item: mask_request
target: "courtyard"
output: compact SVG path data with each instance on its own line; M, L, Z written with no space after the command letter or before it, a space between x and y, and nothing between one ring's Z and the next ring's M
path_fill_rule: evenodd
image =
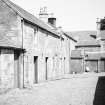
M53 81L49 81L37 84L33 85L35 86L30 86L29 88L23 89L18 89L9 90L7 93L0 95L0 105L102 105L102 104L105 100L104 101L105 96L104 91L105 93L105 73L97 73L99 74L93 73L86 73L82 74L66 75L65 76L63 79L58 78L60 79ZM98 101L97 99L98 97Z

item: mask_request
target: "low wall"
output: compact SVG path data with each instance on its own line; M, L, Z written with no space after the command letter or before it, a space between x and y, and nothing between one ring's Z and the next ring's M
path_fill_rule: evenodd
M85 67L85 70L87 66L88 67L90 72L104 72L105 70L105 60L85 60L85 61L82 59L77 58L73 59L72 57L71 62L71 73L75 72L76 73L81 73L85 71L83 70Z

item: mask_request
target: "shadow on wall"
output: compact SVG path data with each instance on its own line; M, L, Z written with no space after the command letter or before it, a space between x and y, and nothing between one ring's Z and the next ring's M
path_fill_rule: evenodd
M94 98L93 103L93 105L105 105L105 76L103 77L99 77L98 80L97 84Z

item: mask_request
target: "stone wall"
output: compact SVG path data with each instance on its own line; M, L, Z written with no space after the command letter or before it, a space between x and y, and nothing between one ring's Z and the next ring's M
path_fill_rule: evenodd
M39 74L39 76L40 74L39 79L41 82L42 80L47 79L56 79L56 77L62 75L61 64L61 58L60 60L61 56L60 56L61 54L60 49L61 45L59 44L61 44L60 39L52 35L52 34L40 29L39 28L38 35L38 50L39 50L41 55L40 57L40 61L38 66L40 71ZM43 79L41 80L41 78L40 77L43 76ZM47 62L46 60L47 57ZM42 67L44 68L41 68Z
M16 43L14 44L18 43L21 47L22 45L21 30L21 18L17 15L18 14L13 11L15 10L13 10L8 6L1 0L0 1L0 36L5 35L6 36L14 42L12 43Z
M44 80L51 79L55 79L65 74L69 73L70 65L69 67L70 61L70 38L69 40L66 36L63 43L60 38L51 33L46 30L44 30L41 28L23 19L11 8L5 3L2 1L0 1L0 36L5 35L11 41L17 45L18 43L20 46L20 47L25 49L26 51L25 53L20 55L19 59L19 63L17 59L16 58L15 65L17 68L17 70L16 71L18 76L16 76L15 80L19 81L20 83L17 82L16 84L18 87L19 83L22 87L22 84L26 86L29 85L33 85L37 78L37 82L46 81ZM19 64L19 69L17 66L16 63ZM18 68L19 70L19 74L18 72ZM21 60L20 58L21 56ZM19 75L19 79L18 77Z
M26 22L23 22L22 26L23 24L23 48L27 50L26 51L24 54L24 84L25 86L30 85L32 85L34 81L34 45L35 31L35 27L32 25Z
M77 50L83 50L84 49L86 51L91 52L100 51L100 47L91 47L87 46L89 47L76 47Z
M18 48L22 48L22 29L21 18L11 7L7 5L4 1L0 0L0 46L5 47L5 49L1 50L0 59L1 60L0 63L3 63L1 64L6 66L0 66L0 68L2 72L2 75L1 73L0 78L2 78L2 83L0 83L0 85L4 85L0 87L4 88L2 87L6 88L21 87L23 87L23 75L22 77L23 73L23 55L21 55L19 50L16 51L14 55L14 51ZM16 58L17 54L18 54L20 55ZM16 47L14 50L13 47ZM11 47L8 47L9 46Z
M70 54L71 44L70 43L71 41L68 37L64 36L63 35L64 39L62 46L63 55L64 59L63 57L64 61L63 59L64 65L64 73L66 74L70 73Z
M76 59L71 59L71 72L69 73L83 73L83 60L78 58Z
M98 72L98 60L89 60L85 61L86 63L85 62L85 67L88 67L90 72Z
M84 60L81 58L82 59L78 58L72 58L71 61L71 73L75 72L76 73L82 73L87 70L86 69L88 66L89 72L97 72L95 73L101 72L105 72L105 60L103 59L96 59L94 60L95 59L91 60L87 59L89 60Z
M23 23L23 46L26 50L26 53L24 55L24 82L25 86L34 84L35 79L37 79L37 82L41 82L46 80L49 79L55 79L60 76L64 74L62 67L64 68L64 58L62 58L61 51L61 42L60 38L59 38L48 32L42 29L37 27L37 26L32 25L29 23L25 21ZM35 69L35 61L34 63L35 57L37 57L37 69ZM46 60L47 58L47 62Z
M0 89L3 90L7 89L14 88L14 81L15 83L14 78L14 51L10 50L7 50L3 49L5 50L1 50L0 59Z

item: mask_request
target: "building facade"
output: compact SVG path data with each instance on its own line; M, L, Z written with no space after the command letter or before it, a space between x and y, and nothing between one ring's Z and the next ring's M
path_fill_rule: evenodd
M20 88L31 86L32 86L36 83L42 82L48 80L54 80L60 78L62 78L65 74L70 73L70 52L71 43L72 41L76 43L76 40L72 39L62 32L58 32L58 29L51 25L54 22L55 24L55 18L53 18L53 22L51 18L50 20L51 24L48 24L37 18L20 7L8 0L0 0L0 66L0 88L5 90L6 89L19 87Z
M87 38L84 38L84 40L78 41L76 47L75 45L76 49L73 51L72 52L72 56L71 54L72 63L70 64L75 65L75 66L76 67L72 68L72 72L78 73L89 72L105 72L105 45L104 47L105 43L105 19L100 19L102 20L98 20L97 25L97 34L95 35L90 34L89 37L91 37L91 39L89 38L85 39ZM83 35L85 36L85 34Z

